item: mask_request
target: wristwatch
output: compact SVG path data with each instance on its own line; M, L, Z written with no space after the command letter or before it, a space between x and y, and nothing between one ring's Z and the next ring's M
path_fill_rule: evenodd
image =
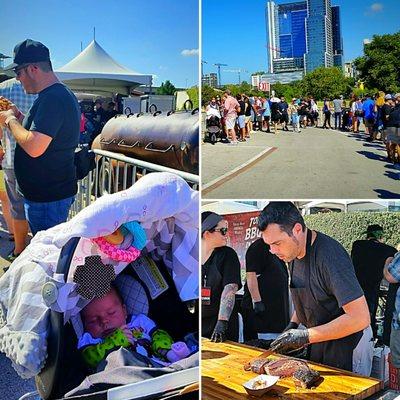
M16 116L12 115L13 116L9 116L7 119L6 117L5 124L6 125L8 129L10 129L9 124L10 121L13 120L17 120L18 122L18 118Z

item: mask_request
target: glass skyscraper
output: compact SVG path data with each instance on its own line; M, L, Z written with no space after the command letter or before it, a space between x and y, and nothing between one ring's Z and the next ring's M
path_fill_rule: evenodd
M342 68L344 67L343 52L343 43L342 39L341 30L340 11L339 6L331 6L332 16L332 27L333 47L333 51L334 65Z
M305 56L305 73L310 72L321 66L329 67L333 66L333 47L332 28L331 7L330 0L307 0L306 36L307 46L307 50Z
M294 2L278 4L273 1L267 2L266 9L267 33L268 65L269 72L274 74L296 72L293 76L298 79L299 71L309 72L321 66L329 67L335 65L342 65L343 55L343 50L340 26L339 6L331 7L330 0L304 0Z
M303 56L306 50L306 43L305 20L307 14L306 1L300 1L282 4L277 4L272 1L267 3L267 9L268 41L267 45L269 58L269 72L274 73L303 70L304 65Z

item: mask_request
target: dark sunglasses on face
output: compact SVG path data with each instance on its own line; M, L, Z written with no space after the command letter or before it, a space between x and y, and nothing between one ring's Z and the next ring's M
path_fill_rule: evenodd
M213 230L216 232L220 232L222 236L225 236L227 234L228 230L229 229L225 227L223 228Z
M13 69L13 70L17 77L19 77L24 69L25 71L29 65L28 63L28 65L20 66Z

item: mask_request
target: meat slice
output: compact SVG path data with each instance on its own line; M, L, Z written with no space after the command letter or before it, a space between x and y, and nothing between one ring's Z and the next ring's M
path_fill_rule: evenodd
M294 373L300 369L309 369L307 363L303 361L295 359L276 359L278 360L269 361L264 367L266 373L270 375L277 376L281 377L281 378L293 376Z
M310 368L306 362L302 360L291 358L285 358L273 360L269 360L265 358L258 358L245 365L246 370L251 370L256 373L261 374L266 374L280 377L281 378L292 377L297 387L310 388L319 380L320 376L319 372Z
M250 368L246 369L246 366L245 368L246 370L250 370L258 374L266 374L265 367L263 367L271 361L265 358L259 358L254 360L250 363Z
M308 369L302 368L298 369L293 375L292 377L296 386L296 387L309 388L310 388L315 385L320 378L320 376L319 372L308 367Z

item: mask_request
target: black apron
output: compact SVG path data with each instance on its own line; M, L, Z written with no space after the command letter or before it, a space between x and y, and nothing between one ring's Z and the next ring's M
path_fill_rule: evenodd
M219 309L221 297L223 290L222 284L223 278L218 268L216 267L212 269L213 265L208 266L202 265L202 287L211 287L211 302L210 306L204 306L202 303L202 314L201 329L203 337L210 338L213 332L218 319ZM239 337L239 332L238 309L235 301L235 305L228 322L228 326L226 334L226 340L238 341Z
M313 289L316 289L311 283L311 273L315 266L315 260L311 258L312 247L311 249L312 231L307 228L307 236L305 262L305 282L304 287L298 288L293 287L292 283L293 269L293 261L290 265L290 272L291 276L290 289L297 317L302 324L308 328L325 324L344 314L344 311L338 307L332 312L327 310L316 298ZM315 343L309 346L309 358L311 361L346 370L352 371L352 365L353 351L362 337L363 331L360 331L339 339L319 343Z

